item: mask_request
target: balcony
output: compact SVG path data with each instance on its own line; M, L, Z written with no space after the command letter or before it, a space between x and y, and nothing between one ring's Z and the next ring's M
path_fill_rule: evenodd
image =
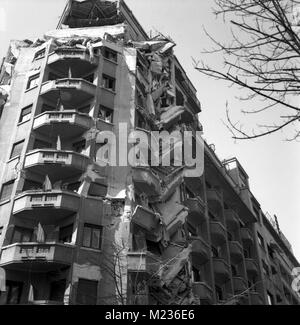
M223 226L221 222L212 222L214 221L210 222L210 230L212 241L214 244L218 244L220 245L226 242L226 230L224 226Z
M234 293L237 294L244 292L247 290L247 285L245 280L241 277L235 277L235 276L232 278L233 282Z
M96 85L89 82L83 79L69 78L59 79L43 83L41 89L41 96L56 105L60 98L66 106L77 107L94 97L96 88Z
M66 139L69 138L74 138L79 136L88 130L92 127L92 120L90 116L86 114L79 113L75 110L68 110L64 111L48 111L36 116L34 120L33 129L42 134L48 137L56 138L59 136Z
M235 241L230 241L229 244L229 248L231 259L234 262L238 264L243 258L243 248L239 242Z
M229 266L225 261L223 258L218 258L214 257L213 260L213 268L215 276L215 281L219 284L225 283L229 278L230 276L230 270Z
M213 291L206 283L202 282L193 282L192 286L193 294L199 298L201 302L201 304L212 304L213 302Z
M127 254L128 272L139 273L145 273L149 276L154 277L159 275L159 273L161 266L161 260L153 254L149 252L128 252Z
M232 210L230 209L223 211L225 212L225 216L226 222L229 227L233 229L236 229L238 227L239 223L238 215Z
M39 149L30 152L26 154L24 166L25 169L43 175L48 175L52 182L62 179L67 178L71 178L75 176L84 172L89 164L90 158L84 155L71 151L56 150L46 149Z
M258 273L258 266L255 260L254 259L246 258L245 260L247 273L251 275L257 275Z
M243 242L253 244L253 238L251 230L247 228L241 228L241 237Z
M71 265L73 258L73 246L71 245L55 243L16 243L2 248L1 255L0 266L9 269L25 271L31 270L32 271L44 272L53 271Z
M93 59L85 49L60 47L62 48L58 48L49 55L48 62L49 67L50 67L63 75L68 75L69 67L72 69L72 74L74 77L78 77L89 74L91 72L97 67L99 59L94 55Z
M223 201L221 193L216 189L208 189L207 192L207 200L209 204L213 206L217 206L218 208L222 208L223 205Z
M132 223L137 226L143 229L146 233L147 239L151 240L155 242L159 241L161 238L162 234L160 220L159 216L157 215L152 211L141 206L137 206L133 214L132 219Z
M159 177L155 174L153 172L150 167L145 167L142 166L138 167L134 167L133 170L133 181L139 193L144 193L148 195L149 196L159 196L161 193L161 186Z
M192 251L191 256L192 254L192 259L193 265L197 268L204 264L208 261L210 256L210 252L209 245L200 237L191 237L192 241Z
M17 217L21 217L34 219L38 218L40 221L45 223L49 222L51 223L57 221L66 217L79 211L80 203L80 196L74 192L57 190L46 192L42 190L38 190L36 191L29 191L23 192L15 198L13 209L13 214Z
M249 293L251 304L252 305L263 305L263 302L261 297L259 293L255 291L250 291Z
M189 223L193 224L194 225L198 225L204 222L205 220L205 205L202 200L198 197L196 198L188 198L184 203L184 204L189 210L188 219Z

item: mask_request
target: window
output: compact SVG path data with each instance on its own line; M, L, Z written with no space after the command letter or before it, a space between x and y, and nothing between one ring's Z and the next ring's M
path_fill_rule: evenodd
M112 91L115 91L115 79L109 76L105 75L103 75L102 83L102 87L103 87Z
M148 240L146 240L147 250L153 254L156 254L160 255L161 253L160 244L158 243L153 242Z
M201 273L198 269L193 266L192 268L193 274L194 282L201 282Z
M50 300L53 301L58 301L63 302L64 298L64 295L66 287L66 280L64 279L61 280L52 282L50 285Z
M71 183L67 184L66 189L67 187L67 190L75 192L77 192L81 184L81 182L73 182L75 183Z
M112 123L113 121L113 110L104 106L100 105L99 111L98 114L98 118L103 120L109 123Z
M259 245L264 249L264 240L261 234L259 233L257 233Z
M34 148L32 149L48 149L52 148L52 144L48 142L42 140L36 139L34 143Z
M238 274L237 267L235 265L231 265L232 275L234 276L238 276Z
M102 233L102 227L100 226L99 226L87 224L84 225L83 240L83 246L88 248L101 249Z
M23 284L22 282L18 282L12 281L7 280L6 285L6 289L7 295L6 304L19 304L22 292Z
M3 231L3 227L4 226L0 227L0 237L2 235Z
M268 244L267 246L268 254L271 259L274 259L274 254L275 256L274 251Z
M45 55L46 49L44 48L35 53L34 58L34 60L37 60L42 58L46 56Z
M18 243L31 242L33 234L33 230L28 228L19 227L15 227L14 230L12 240L12 244L14 243Z
M38 85L39 77L41 75L37 74L35 75L34 75L30 77L29 77L27 85L27 88L25 89L30 89Z
M107 192L107 186L103 184L91 183L89 188L88 195L91 196L98 197L102 197L106 196Z
M85 150L86 144L86 140L82 140L73 144L73 150L76 152L80 153Z
M24 122L30 120L32 110L32 106L34 105L30 105L22 109L19 121L19 123Z
M3 184L1 191L0 197L0 201L6 200L9 199L12 193L13 188L14 184L14 181L13 181Z
M81 305L96 305L97 301L97 292L98 282L84 279L79 279L78 282L77 292L76 299L76 304Z
M211 248L213 257L219 257L220 253L219 255L219 249L213 246Z
M59 231L59 242L64 243L71 243L72 241L73 228L73 224L63 227L61 227Z
M114 51L110 49L106 48L105 48L103 52L103 54L104 58L105 58L112 61L117 62L118 58L117 52Z
M22 141L15 143L13 146L10 158L11 158L11 159L20 155L21 155L22 149L23 149L24 141L23 139Z

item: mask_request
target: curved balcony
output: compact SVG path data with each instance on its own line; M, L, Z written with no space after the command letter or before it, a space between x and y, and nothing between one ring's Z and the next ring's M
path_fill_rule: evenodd
M202 200L198 197L196 198L187 198L189 199L185 200L184 205L189 209L188 220L191 224L196 225L198 225L205 221L205 205Z
M131 222L135 225L141 228L145 231L147 239L151 240L155 242L159 241L161 239L162 233L160 221L160 218L152 211L141 206L137 206L133 214Z
M233 262L238 263L243 260L243 254L244 254L242 245L239 242L235 241L230 241L229 244L229 248L231 259Z
M34 219L38 218L45 223L50 222L50 224L61 219L78 212L80 204L80 196L74 192L57 190L46 192L42 190L38 190L36 191L29 191L23 192L18 196L14 199L13 213L16 217L29 218Z
M92 119L89 115L85 114L79 113L75 110L66 110L64 111L47 111L35 117L33 127L33 129L40 133L49 137L56 138L59 136L62 138L74 138L79 136L88 130L92 127Z
M150 167L146 167L141 166L137 167L133 167L133 181L139 193L144 193L150 196L159 196L161 193L161 186L159 177L155 174L153 172Z
M73 107L77 107L81 104L93 98L95 94L96 85L89 82L83 79L69 78L65 78L46 82L42 84L41 91L41 96L48 100L56 105L59 99L63 100L64 105L72 106Z
M73 257L73 247L75 246L65 244L55 243L16 243L2 248L1 255L0 266L5 268L25 271L30 269L32 271L46 272L59 269L71 265Z
M139 273L145 273L149 276L153 277L158 276L159 271L161 267L161 260L153 254L149 252L128 252L127 255L127 261L128 265L127 266L128 272Z
M247 273L251 275L257 275L258 273L258 266L255 260L250 258L246 258L245 260Z
M247 284L245 280L241 277L237 277L235 276L232 278L233 282L234 293L237 294L241 293L247 290Z
M99 60L97 56L91 57L89 53L85 49L73 48L60 47L50 54L48 60L48 66L64 75L68 75L69 67L71 67L73 76L78 77L87 74L92 71L97 67Z
M218 258L214 257L213 260L213 268L215 276L215 281L219 284L225 283L230 277L230 270L229 266L223 258Z
M205 283L203 282L193 282L192 286L193 294L198 297L203 305L212 304L213 302L213 292L212 288Z
M218 244L220 245L226 242L226 230L222 223L220 222L215 222L211 221L210 224L210 230L212 241L214 244Z
M226 222L229 227L233 229L236 229L239 225L238 215L232 210L230 209L224 211L225 215Z
M253 236L251 230L247 228L241 228L241 237L243 242L253 244Z
M192 258L192 262L195 267L198 268L209 260L210 256L210 252L209 245L200 237L191 237L192 241L192 254L191 252Z
M89 164L90 158L84 155L71 151L58 150L44 149L37 149L26 154L24 166L25 169L43 175L48 175L52 182L65 178L70 178L84 172Z

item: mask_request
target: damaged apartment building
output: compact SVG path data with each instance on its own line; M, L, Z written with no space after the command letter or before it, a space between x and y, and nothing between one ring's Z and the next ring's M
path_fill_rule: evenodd
M299 265L279 228L278 222L272 222L262 212L259 204L249 189L248 176L236 159L220 161L211 146L204 142L204 174L200 177L187 177L187 167L163 166L102 166L97 159L97 153L102 144L98 137L101 131L111 131L118 135L120 125L126 124L129 132L133 130L149 131L203 131L197 115L202 111L194 87L174 54L175 42L161 34L151 39L145 32L124 1L69 0L56 29L48 32L36 40L11 41L7 54L2 63L0 75L0 270L6 281L5 291L0 292L0 304L74 304L197 305L220 304L252 305L261 304L299 304L299 297L292 287L292 270Z

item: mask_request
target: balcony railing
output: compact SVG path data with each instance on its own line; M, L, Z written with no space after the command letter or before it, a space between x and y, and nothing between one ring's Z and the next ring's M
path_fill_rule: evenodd
M73 138L77 137L92 127L92 120L90 116L86 114L79 113L74 110L67 110L65 111L48 111L41 114L35 117L34 122L33 129L44 135L49 136L56 138L59 136L62 138Z
M225 282L229 279L230 275L230 271L228 263L222 258L213 257L213 268L216 282L220 284Z
M78 212L80 203L80 196L74 192L66 191L52 190L54 191L45 192L42 190L38 190L34 191L29 191L23 192L15 198L13 209L13 214L18 217L22 217L37 218L42 219L50 222L64 218L70 215Z
M45 98L51 102L56 105L59 99L63 98L64 105L72 106L73 107L77 107L94 97L96 88L96 85L87 81L83 79L77 78L67 78L63 79L59 79L43 83L41 89L41 96Z
M226 242L226 230L222 223L220 222L215 222L211 221L210 224L210 230L211 234L212 242L216 244L221 244L225 242Z
M254 259L248 258L245 259L247 273L250 274L257 275L258 273L258 267L257 263Z
M60 47L50 54L48 60L48 65L53 69L60 72L63 75L68 75L69 68L73 69L72 70L72 75L77 76L75 77L81 76L90 72L95 69L98 64L99 60L98 56L91 57L89 53L84 49L74 48Z
M192 243L192 257L193 265L196 267L200 267L200 266L208 261L210 256L210 252L209 245L200 237L191 237Z
M253 236L251 230L247 228L241 228L241 237L243 241L249 243L253 243Z
M25 270L38 271L48 271L58 269L62 267L71 265L73 257L73 250L74 246L65 244L53 243L16 243L11 245L3 247L1 251L1 256L0 263L1 267L5 267L13 269Z
M211 304L213 301L213 291L210 286L203 282L193 282L192 286L194 295L198 297L200 299L201 303L207 304Z
M157 196L161 194L161 185L159 177L155 174L153 172L150 167L145 167L139 166L141 167L134 167L133 170L133 180L135 184L135 185L140 193L144 193L150 196Z
M241 244L239 242L235 241L230 241L229 244L229 249L232 262L233 261L237 263L241 261L243 258L243 248Z
M25 170L30 170L42 175L48 175L52 181L59 180L65 178L70 178L84 172L89 164L90 158L84 155L71 151L60 150L44 149L37 149L26 154L24 166Z
M139 273L145 273L154 278L154 277L159 276L161 264L161 260L153 254L149 252L128 252L127 257L128 268L128 272Z
M198 225L205 221L205 205L202 200L198 197L196 198L189 198L184 202L185 206L189 209L188 219L190 223L194 225Z
M162 235L162 231L159 216L152 211L148 209L141 206L137 206L133 214L132 219L132 223L143 229L146 233L147 238L152 240L156 242L160 240Z

